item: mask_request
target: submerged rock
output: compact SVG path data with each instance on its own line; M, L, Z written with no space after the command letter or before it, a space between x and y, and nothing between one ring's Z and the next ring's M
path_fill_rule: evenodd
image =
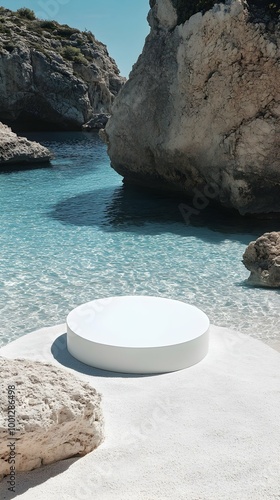
M277 10L271 2L233 0L213 5L214 1L187 2L180 0L152 0L148 18L151 28L142 53L134 67L127 82L114 103L112 115L105 129L109 155L113 168L123 176L125 181L177 192L192 198L195 190L203 193L208 190L215 193L216 202L225 207L236 209L242 214L280 212L280 97L279 92L280 70L280 26ZM188 17L193 4L204 10Z
M99 114L95 114L87 123L83 125L83 130L87 131L94 130L99 130L103 129L106 125L110 116L109 114L101 113Z
M77 29L51 21L43 21L24 13L27 9L21 9L16 13L0 6L0 120L9 125L15 130L42 129L79 129L97 113L111 113L112 102L125 81L120 75L115 61L109 56L106 46L97 40L91 32L81 32Z
M50 364L26 360L13 360L0 358L1 383L0 400L0 479L9 474L12 466L19 472L27 471L76 455L85 455L97 447L103 440L103 419L100 404L100 395L88 384L81 381L71 374ZM7 446L10 442L15 443L13 447Z
M243 263L247 269L251 272L248 282L254 285L270 287L280 287L280 232L272 232L270 233L266 233L254 241L249 244L243 256Z
M49 162L53 157L53 153L45 147L33 141L30 141L23 137L20 137L13 133L10 128L0 122L0 166L9 164L26 163L44 163Z

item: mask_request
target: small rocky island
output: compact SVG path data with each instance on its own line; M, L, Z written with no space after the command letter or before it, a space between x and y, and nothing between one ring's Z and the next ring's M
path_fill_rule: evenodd
M0 7L0 121L12 127L13 131L38 130L78 130L90 121L89 128L104 126L114 100L125 80L120 75L115 61L109 56L106 46L97 40L91 32L87 31L82 32L77 29L56 22L36 19L32 10L23 8L16 12Z
M256 241L252 241L247 247L243 256L243 263L250 272L250 275L248 279L248 283L258 286L276 288L280 288L280 232L273 232L269 233L266 233L259 237Z
M45 147L33 141L30 141L23 137L20 137L13 133L9 127L1 123L0 124L0 166L5 166L17 164L38 164L49 163L53 156L51 152Z
M164 189L192 198L195 192L209 193L221 207L238 210L240 214L280 213L280 96L279 92L280 72L280 41L279 2L264 0L231 0L217 3L213 0L192 1L178 0L150 0L151 7L148 18L151 29L142 53L134 67L127 82L114 103L112 115L103 134L107 143L113 168L123 176L125 181L149 187Z

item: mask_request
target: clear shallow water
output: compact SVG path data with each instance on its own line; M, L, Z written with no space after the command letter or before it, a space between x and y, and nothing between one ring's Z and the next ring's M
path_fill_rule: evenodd
M248 273L240 260L248 243L267 230L279 229L278 222L242 220L227 216L222 217L214 211L203 210L199 216L191 219L192 225L186 225L178 208L178 201L129 189L124 189L121 178L110 167L105 147L96 134L74 133L47 133L28 136L52 148L57 156L52 167L26 170L10 169L0 173L0 239L1 247L0 270L0 345L38 328L64 322L69 311L83 302L112 295L143 294L155 295L187 301L203 309L214 323L221 326L229 326L259 338L280 339L279 290L249 288L245 283Z

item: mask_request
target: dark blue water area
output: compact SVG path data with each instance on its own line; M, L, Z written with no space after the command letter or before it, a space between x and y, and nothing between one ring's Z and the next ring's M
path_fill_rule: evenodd
M248 219L207 207L186 219L186 206L192 207L192 200L186 201L162 194L149 192L123 185L121 177L111 168L105 146L96 133L55 132L27 134L29 139L38 141L52 150L56 156L51 165L29 168L23 165L0 170L0 235L1 249L0 272L0 345L38 328L64 322L67 314L72 308L84 302L113 295L144 294L162 296L186 301L203 308L213 323L234 328L257 337L272 338L279 336L279 293L274 290L251 288L246 283L248 273L242 263L242 255L248 243L266 231L279 229L279 221Z

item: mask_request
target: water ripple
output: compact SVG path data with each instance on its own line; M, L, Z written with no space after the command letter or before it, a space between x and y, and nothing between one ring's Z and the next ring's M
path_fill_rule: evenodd
M40 327L63 322L68 312L80 303L113 295L147 294L183 300L202 308L213 323L234 328L259 338L280 338L279 291L253 288L246 285L247 272L240 260L248 242L267 230L276 229L274 221L254 221L236 218L229 214L219 215L213 210L204 211L187 226L184 222L178 208L178 201L166 196L154 195L123 187L121 179L110 167L105 148L96 134L54 133L31 136L54 150L56 159L51 168L30 170L12 169L1 174L0 182L0 238L1 248L0 271L0 345Z

